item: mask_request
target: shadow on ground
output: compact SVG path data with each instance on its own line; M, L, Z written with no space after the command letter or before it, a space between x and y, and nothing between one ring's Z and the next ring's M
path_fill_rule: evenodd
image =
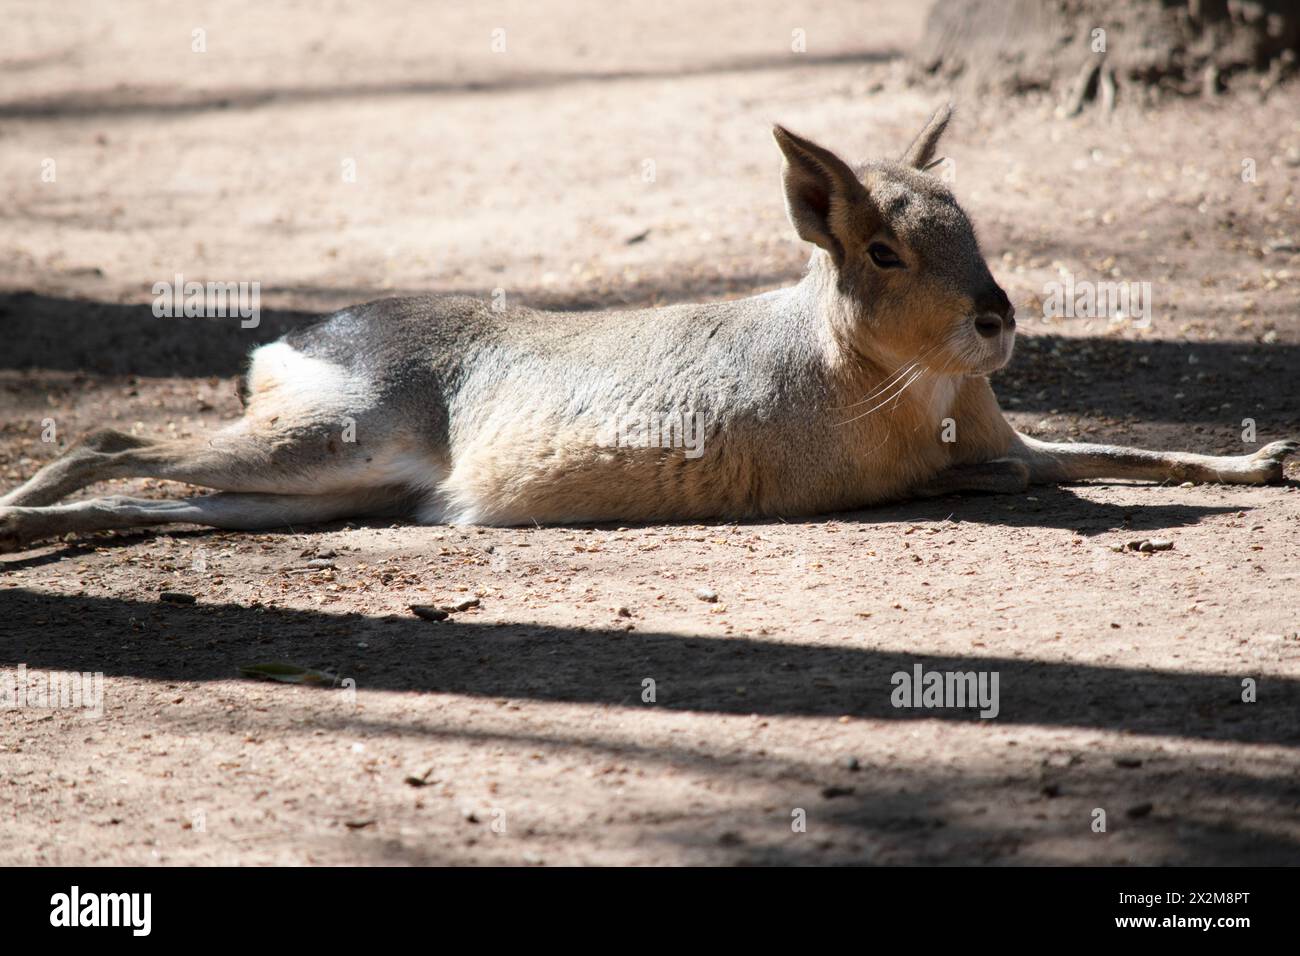
M1139 742L1124 750L1123 767L1110 755L1064 750L1029 771L967 760L959 775L904 758L854 769L815 761L712 751L684 745L648 744L603 738L598 728L582 734L488 731L425 722L322 717L319 712L297 726L349 737L374 735L426 744L434 755L444 746L468 745L500 751L580 754L599 765L630 764L654 773L685 772L766 796L712 811L669 806L642 814L630 813L623 825L636 829L635 841L668 843L688 861L747 865L884 864L950 865L956 863L1051 865L1082 861L1171 865L1294 865L1300 861L1300 843L1276 833L1267 820L1300 801L1300 784L1282 768L1255 774L1207 769L1202 760ZM350 859L379 864L449 865L477 862L478 846L410 844L352 834L345 847ZM270 736L286 730L254 712L240 716L239 732ZM183 733L231 732L231 725L185 721ZM518 808L530 835L547 834L546 823L529 824L530 806ZM790 825L795 807L806 813L807 832L795 832ZM1091 825L1098 806L1108 813L1105 833L1094 832ZM1228 805L1245 812L1213 811Z
M242 665L285 660L353 677L359 692L392 691L464 695L475 698L641 708L642 680L657 680L656 710L759 717L841 717L906 722L939 720L1005 732L1009 726L1074 728L1200 741L1284 745L1300 744L1300 681L1273 677L1261 682L1259 704L1241 704L1239 673L1196 673L990 657L964 659L883 651L870 647L870 629L859 647L793 645L770 640L511 624L482 626L464 618L441 623L236 605L183 606L128 600L58 596L11 588L0 592L0 617L11 625L0 639L0 671L24 663L30 671L87 671L167 683L233 679ZM1138 771L1092 750L1030 770L977 763L954 775L949 766L927 768L902 758L861 770L769 755L755 761L726 748L608 740L594 724L590 733L489 731L438 724L437 710L402 721L304 706L303 694L338 695L339 689L284 688L286 710L166 711L156 716L188 734L335 732L427 741L432 750L455 741L526 750L582 751L603 758L699 774L768 795L717 811L678 807L621 821L643 840L666 841L689 858L751 864L1000 862L1049 863L1077 859L1174 863L1296 863L1300 846L1263 823L1300 802L1300 783L1279 766L1256 774L1217 770L1195 756L1135 735L1126 749ZM894 708L891 676L923 669L997 671L1001 713L991 722L969 712ZM349 836L347 853L356 862L468 863L476 853L452 844L434 852L376 836ZM791 833L791 806L805 809L818 837ZM1091 813L1100 805L1111 816L1107 834L1090 832ZM382 651L357 660L357 638ZM1241 812L1214 811L1238 800Z
M174 115L226 110L248 110L272 104L296 104L326 102L346 99L481 94L553 89L578 84L690 78L721 74L813 69L819 67L888 62L900 58L900 50L886 49L823 54L806 53L780 56L739 57L710 63L678 64L661 69L548 72L527 72L458 80L437 79L249 89L242 87L213 90L192 90L153 87L81 91L71 94L0 101L0 119L52 120L131 115Z
M1300 681L1270 678L1257 707L1240 704L1240 674L1190 673L1001 658L943 658L848 647L800 646L736 636L715 638L666 633L591 630L530 625L480 625L461 619L436 624L415 619L230 605L178 606L153 602L40 594L16 588L0 591L0 617L9 622L41 620L40 626L12 627L0 641L0 663L48 670L93 671L158 680L199 681L234 677L242 665L280 659L329 670L368 688L625 706L638 706L644 677L656 679L660 708L748 715L852 716L892 720L931 719L971 721L973 714L893 707L891 676L920 664L927 670L988 670L1000 673L1000 724L1051 725L1244 742L1300 744ZM387 652L360 660L353 649L359 629Z

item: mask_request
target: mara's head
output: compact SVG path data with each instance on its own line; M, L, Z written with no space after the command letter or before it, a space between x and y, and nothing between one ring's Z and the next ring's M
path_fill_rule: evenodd
M799 236L824 250L822 271L829 270L836 294L844 301L839 319L856 349L899 363L918 361L933 370L958 374L984 374L1003 366L1010 357L1014 340L1014 311L1004 291L995 282L980 251L971 223L945 184L932 172L938 142L951 116L947 107L938 111L899 161L869 162L856 171L830 151L777 125L773 132L784 155L783 181L788 214Z

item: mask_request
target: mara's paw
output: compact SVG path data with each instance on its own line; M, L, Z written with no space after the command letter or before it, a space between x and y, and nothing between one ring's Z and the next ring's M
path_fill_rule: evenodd
M1279 482L1284 479L1283 468L1286 459L1300 451L1300 441L1292 439L1272 442L1245 459L1250 465L1249 474L1251 483L1270 483Z
M34 542L46 537L52 536L52 530L42 518L44 509L13 506L0 506L0 554L22 550L28 547Z
M0 553L8 553L22 549L28 541L23 533L21 516L18 509L13 507L0 507Z

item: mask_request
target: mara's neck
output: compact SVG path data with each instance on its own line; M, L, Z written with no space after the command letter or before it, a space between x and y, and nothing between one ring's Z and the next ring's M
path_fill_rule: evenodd
M815 330L821 362L835 400L858 402L868 396L875 396L866 408L884 402L903 402L921 409L933 409L944 414L961 377L935 371L892 355L885 350L873 347L868 336L862 334L863 317L838 286L837 273L828 254L820 249L815 251L803 280L789 290L794 305Z

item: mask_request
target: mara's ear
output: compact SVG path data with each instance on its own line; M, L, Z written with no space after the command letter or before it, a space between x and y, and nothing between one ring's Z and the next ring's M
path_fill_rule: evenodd
M909 147L902 158L902 162L917 169L925 169L933 164L938 143L951 118L952 112L951 104L945 104L934 113L926 126Z
M849 213L857 205L867 201L866 191L851 168L832 152L792 133L780 125L775 125L773 134L784 156L783 181L787 211L790 219L800 237L825 249L839 266L844 258L844 238L848 235Z

